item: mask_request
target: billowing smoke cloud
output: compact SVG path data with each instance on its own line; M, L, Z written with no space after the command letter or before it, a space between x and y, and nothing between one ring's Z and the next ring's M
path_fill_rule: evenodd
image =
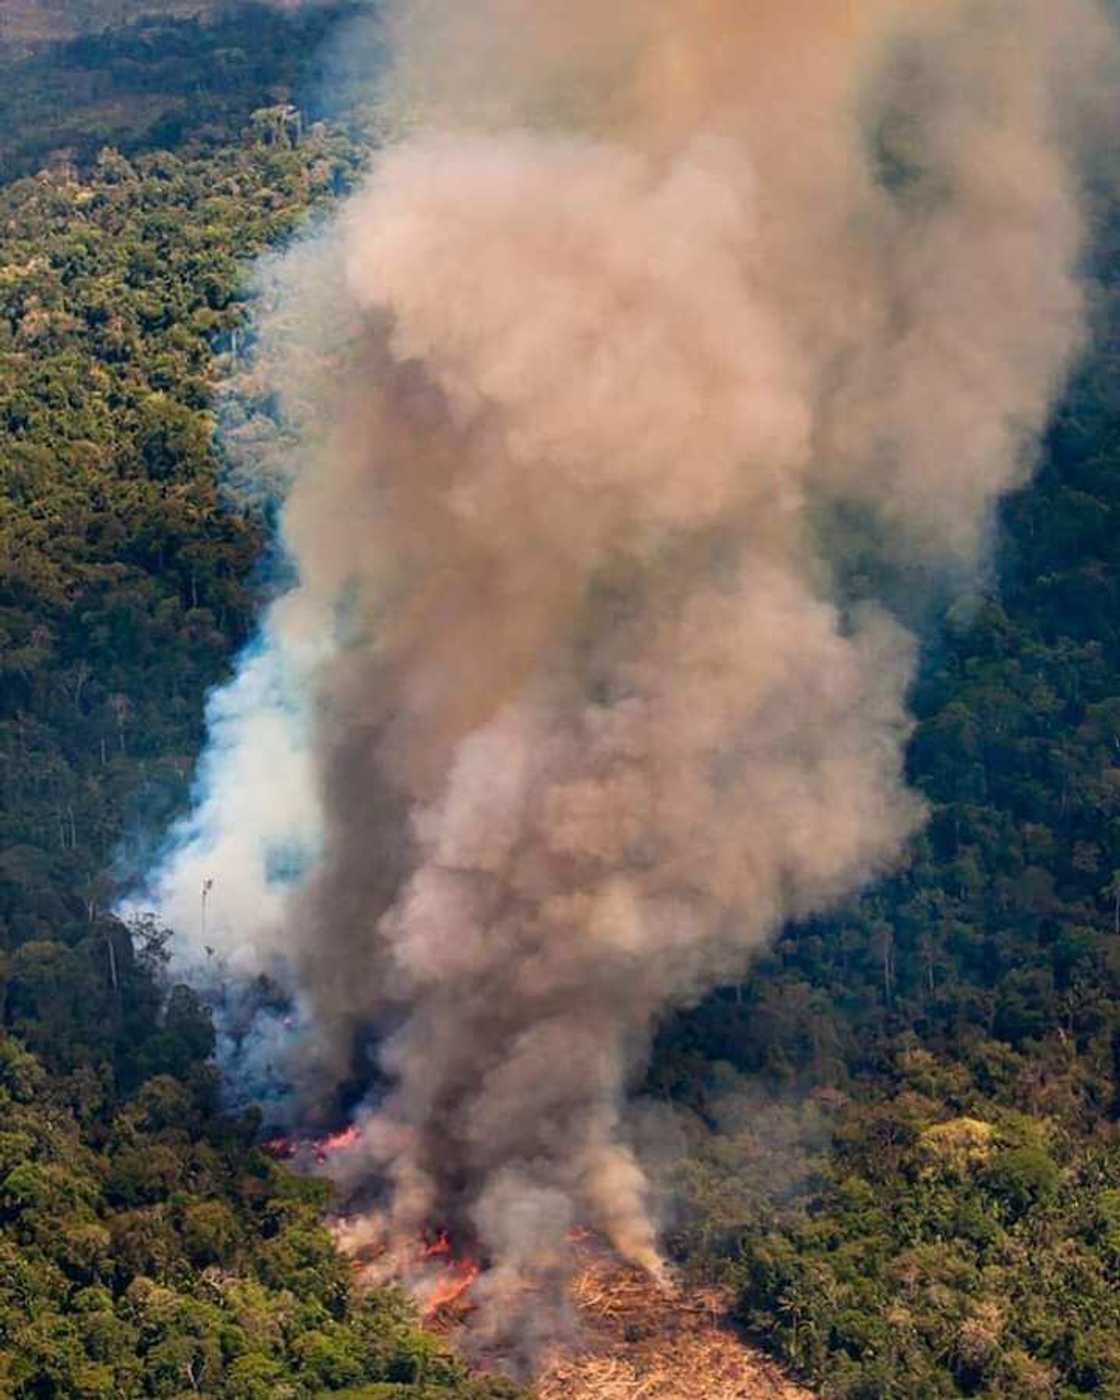
M155 900L197 958L200 887L211 879L206 940L239 970L273 972L298 996L305 1030L293 1030L300 1102L324 1102L354 1071L354 1044L375 1027L380 1080L348 1162L387 1187L390 1232L445 1227L489 1260L492 1291L552 1268L573 1223L599 1228L627 1258L659 1267L645 1184L622 1114L659 1018L740 972L783 922L833 903L897 860L923 813L900 776L915 643L888 609L841 589L845 511L872 519L888 554L963 575L976 567L998 495L1025 479L1037 436L1083 335L1078 131L1109 54L1106 26L1090 0L997 0L919 5L813 0L486 0L471 7L419 0L389 17L398 64L389 103L403 132L330 228L267 270L258 371L280 394L298 442L283 483L282 533L299 580L267 615L260 645L214 704L199 805L154 881Z

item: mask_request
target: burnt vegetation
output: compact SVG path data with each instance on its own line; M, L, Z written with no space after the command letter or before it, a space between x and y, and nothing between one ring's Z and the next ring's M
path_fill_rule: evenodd
M327 1188L295 1176L258 1149L258 1119L222 1111L208 1011L188 988L168 985L159 930L122 928L107 912L154 829L186 805L206 690L226 675L259 603L260 527L219 500L215 381L239 354L248 321L244 261L353 184L364 154L342 129L285 118L306 54L333 22L328 6L289 20L258 6L208 25L167 21L3 57L0 91L0 984L0 1394L28 1400L75 1396L374 1397L512 1395L503 1382L473 1381L391 1290L357 1295L322 1223ZM1003 507L998 567L984 589L929 622L908 767L932 812L903 872L833 915L789 930L746 980L663 1028L646 1088L678 1109L686 1151L673 1169L680 1210L669 1234L675 1259L697 1279L734 1290L741 1325L829 1396L1079 1397L1120 1393L1120 539L1120 321L1114 220L1101 213L1095 268L1099 289L1094 343L1051 425L1038 478ZM264 402L226 426L267 454L280 432ZM854 569L851 590L884 591Z

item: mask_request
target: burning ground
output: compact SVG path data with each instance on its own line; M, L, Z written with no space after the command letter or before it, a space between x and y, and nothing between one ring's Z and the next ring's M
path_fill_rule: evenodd
M646 1270L623 1264L605 1244L583 1230L570 1236L567 1293L571 1319L571 1339L562 1345L554 1341L539 1356L534 1393L538 1400L811 1400L810 1393L789 1381L771 1362L744 1341L728 1316L729 1296L716 1288L684 1290L654 1280ZM452 1343L465 1338L483 1370L507 1370L511 1359L499 1349L479 1352L469 1326L476 1306L469 1289L475 1275L449 1261L442 1287L432 1289L427 1308L428 1325L445 1334Z
M366 1215L335 1220L335 1236L342 1250L350 1255L359 1288L404 1280L410 1285L427 1327L467 1354L480 1373L522 1372L531 1361L536 1400L812 1400L809 1392L791 1383L771 1361L745 1341L729 1313L733 1294L719 1287L684 1287L664 1271L656 1278L649 1270L622 1262L606 1240L578 1227L566 1232L562 1259L519 1280L519 1296L512 1301L520 1317L531 1316L537 1303L545 1306L549 1324L529 1356L523 1332L513 1339L489 1325L478 1328L479 1314L490 1310L483 1273L486 1262L462 1253L445 1231L404 1242ZM308 1170L320 1170L344 1157L358 1137L352 1128L319 1138L277 1138L264 1145L272 1156ZM550 1271L562 1280L564 1326L558 1326L555 1296L541 1291L538 1280Z

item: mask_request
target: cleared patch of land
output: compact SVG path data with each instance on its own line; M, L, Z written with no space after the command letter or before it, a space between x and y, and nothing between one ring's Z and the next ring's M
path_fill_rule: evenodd
M539 1358L532 1389L535 1400L816 1400L812 1392L792 1382L779 1366L745 1340L730 1317L731 1294L718 1288L666 1288L643 1270L620 1262L594 1235L572 1243L579 1262L568 1289L577 1329L576 1338L559 1344ZM471 1290L457 1290L450 1302L430 1316L427 1324L477 1357L483 1372L507 1371L510 1357L501 1349L477 1348L470 1331L475 1302Z
M589 1248L585 1265L572 1284L572 1297L584 1336L577 1350L557 1354L547 1361L536 1387L539 1400L813 1400L809 1392L791 1383L770 1360L744 1342L727 1318L728 1297L717 1290L667 1292L644 1272L620 1264L607 1254Z

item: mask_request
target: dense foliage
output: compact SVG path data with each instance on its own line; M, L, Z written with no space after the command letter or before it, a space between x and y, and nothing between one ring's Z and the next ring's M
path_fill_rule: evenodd
M344 1394L357 1398L512 1395L502 1383L473 1382L391 1291L356 1296L322 1221L326 1188L294 1177L255 1148L258 1118L230 1119L219 1108L210 1017L188 989L165 984L162 936L155 929L126 930L106 912L114 894L113 859L185 800L206 687L220 677L251 622L259 531L219 501L211 380L237 360L245 312L245 260L351 181L360 155L340 134L296 125L268 110L238 145L126 156L106 148L86 175L60 168L0 190L0 949L0 1233L0 1394L25 1400L53 1397L205 1396L257 1400Z
M157 1063L169 1066L123 1100L99 1066L56 1077L11 1038L0 1042L0 1395L18 1397L212 1396L234 1400L294 1400L342 1392L357 1397L453 1396L476 1400L514 1393L500 1385L468 1382L463 1368L433 1338L418 1331L403 1298L388 1290L353 1294L348 1269L320 1220L328 1193L321 1182L291 1176L251 1145L257 1121L227 1122L215 1111L215 1075L202 1061L209 1048L207 1019L180 988L149 1035L160 1042Z
M0 43L0 171L6 179L33 172L47 159L73 159L84 165L105 145L115 145L128 155L155 146L170 148L188 140L217 144L236 139L254 110L296 99L305 109L330 98L343 73L343 57L329 41L368 6L361 0L328 0L304 7L255 2L221 5L209 24L191 16L178 17L167 10L199 8L136 1L130 11L139 17L124 28L103 27L85 2L71 20L74 36L31 46Z
M124 929L105 912L143 844L186 799L207 687L223 676L252 623L262 532L219 499L214 383L242 366L248 322L245 260L351 184L362 156L347 137L288 108L314 44L347 7L324 5L290 16L259 7L226 12L213 25L163 21L0 60L0 515L0 1394L18 1397L208 1395L216 1397L498 1395L471 1385L392 1293L357 1299L319 1221L324 1198L256 1150L256 1120L228 1118L218 1105L207 1013L187 989L167 987L158 931ZM1120 543L1120 397L1113 376L1120 330L1111 235L1100 235L1098 337L1050 432L1038 480L1004 508L998 568L986 588L923 619L927 639L909 767L931 811L906 868L847 908L789 931L749 977L663 1030L649 1087L685 1108L676 1251L695 1271L732 1281L747 1328L832 1397L1120 1396ZM268 452L276 426L249 393L228 429L248 451ZM890 588L890 564L872 542L852 564L851 590Z
M1113 1139L1083 1140L1052 1118L1020 1114L982 1091L963 1066L946 1071L925 1051L901 1055L892 1100L844 1117L820 1188L807 1211L791 1212L780 1231L761 1221L749 1234L740 1264L743 1320L799 1368L820 1379L825 1395L867 1397L986 1395L1012 1398L1120 1394L1120 1150Z
M182 803L200 735L202 693L223 673L232 647L246 637L253 609L251 571L261 543L254 526L224 508L218 496L209 382L213 345L235 347L244 312L243 257L286 231L313 200L348 180L358 158L348 143L315 131L298 148L249 145L187 160L159 151L130 162L114 151L104 151L87 182L47 176L16 183L0 194L0 458L5 490L0 506L0 792L0 932L11 956L9 1016L19 1016L25 945L59 939L73 951L96 931L110 892L106 872L132 828L149 830L151 817ZM47 1034L28 1027L59 1064L80 1055L81 1021L103 1025L106 1008L83 997L81 1019L59 1015Z

